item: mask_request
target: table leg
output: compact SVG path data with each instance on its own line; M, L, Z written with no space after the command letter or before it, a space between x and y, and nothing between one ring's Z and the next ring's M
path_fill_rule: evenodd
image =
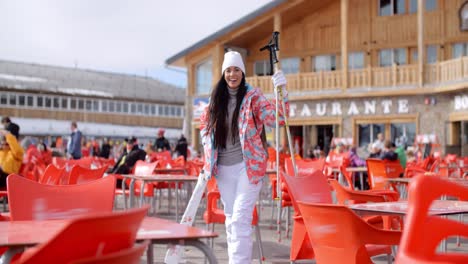
M134 192L135 179L131 179L129 187L129 208L131 208L133 206Z
M153 264L154 260L153 247L153 243L151 243L153 242L149 243L147 250L147 264Z
M146 183L143 179L141 182L140 189L140 196L139 207L142 207L143 206L144 198L144 188Z
M125 193L125 189L126 187L125 182L126 178L123 178L122 181L121 185L124 201L124 209L126 210L128 209L127 202L127 198Z
M179 196L179 183L180 182L176 181L176 185L175 189L176 193L176 197L175 214L175 221L178 222L178 212Z
M217 264L218 262L210 247L204 243L199 240L186 240L184 243L185 245L192 246L199 249L204 253L210 264Z

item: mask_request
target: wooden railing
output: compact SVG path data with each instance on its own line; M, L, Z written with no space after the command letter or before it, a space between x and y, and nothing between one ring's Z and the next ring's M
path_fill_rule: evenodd
M350 70L348 76L349 81L348 85L349 89L363 87L418 87L418 65L416 64L398 66L394 65L390 67L369 67L364 69ZM288 82L288 91L293 92L335 91L342 88L342 71L326 71L291 74L286 75ZM424 72L424 84L438 85L442 85L449 82L460 81L468 77L468 57L464 57L446 61L425 65ZM252 77L247 77L247 82L256 87L261 87L265 93L273 93L273 88L270 76L254 76Z

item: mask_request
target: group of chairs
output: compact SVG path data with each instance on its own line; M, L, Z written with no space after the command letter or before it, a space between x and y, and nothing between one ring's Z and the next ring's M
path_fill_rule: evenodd
M3 217L2 221L29 221L59 219L67 221L67 225L47 242L33 247L13 256L12 263L52 263L81 263L140 263L140 259L149 243L145 241L136 244L136 236L140 225L148 210L147 206L139 209L117 212L113 211L116 179L111 176L76 184L64 185L45 184L31 180L16 174L10 174L7 179L7 190L10 210L9 215ZM2 248L4 255L8 252L9 248Z
M372 263L371 257L387 253L387 262L392 263L392 246L399 245L399 252L396 259L397 263L435 263L431 260L448 260L443 263L468 263L468 254L447 254L436 252L437 245L449 236L457 234L468 237L468 225L458 221L426 215L432 201L444 194L456 196L463 200L467 199L468 188L447 181L440 177L429 177L420 172L412 174L415 178L409 189L409 211L405 221L399 216L378 215L374 216L360 217L349 208L348 204L372 202L391 202L400 200L400 193L396 186L388 182L386 178L398 178L404 176L405 172L397 162L391 162L368 158L367 163L370 190L356 190L350 174L345 175L346 183L340 183L327 175L325 160L296 160L298 177L294 177L294 173L291 160L286 159L285 168L281 172L281 206L294 209L290 256L292 262L305 259L314 259L319 263L341 263L345 258L350 263ZM439 232L433 228L449 224L452 228ZM269 176L272 183L272 193L275 192L276 176ZM342 165L339 170L342 174L345 170ZM422 249L415 250L421 243ZM429 220L430 224L421 224ZM423 237L431 237L425 241Z

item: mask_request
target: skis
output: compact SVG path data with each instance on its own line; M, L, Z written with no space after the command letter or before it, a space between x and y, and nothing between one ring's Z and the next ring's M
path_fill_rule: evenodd
M208 180L205 176L203 169L198 176L198 180L195 187L193 191L190 199L183 215L180 223L186 225L192 226L196 216L202 196L206 188ZM165 260L164 262L167 264L177 264L181 262L183 258L184 250L183 246L177 245L170 245L166 253Z

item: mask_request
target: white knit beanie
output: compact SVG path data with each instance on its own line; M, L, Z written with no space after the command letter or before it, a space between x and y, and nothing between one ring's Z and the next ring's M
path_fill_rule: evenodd
M224 54L224 60L222 66L222 72L224 75L224 71L229 67L234 66L240 68L245 75L245 67L243 62L242 57L239 52L233 51L229 51Z

